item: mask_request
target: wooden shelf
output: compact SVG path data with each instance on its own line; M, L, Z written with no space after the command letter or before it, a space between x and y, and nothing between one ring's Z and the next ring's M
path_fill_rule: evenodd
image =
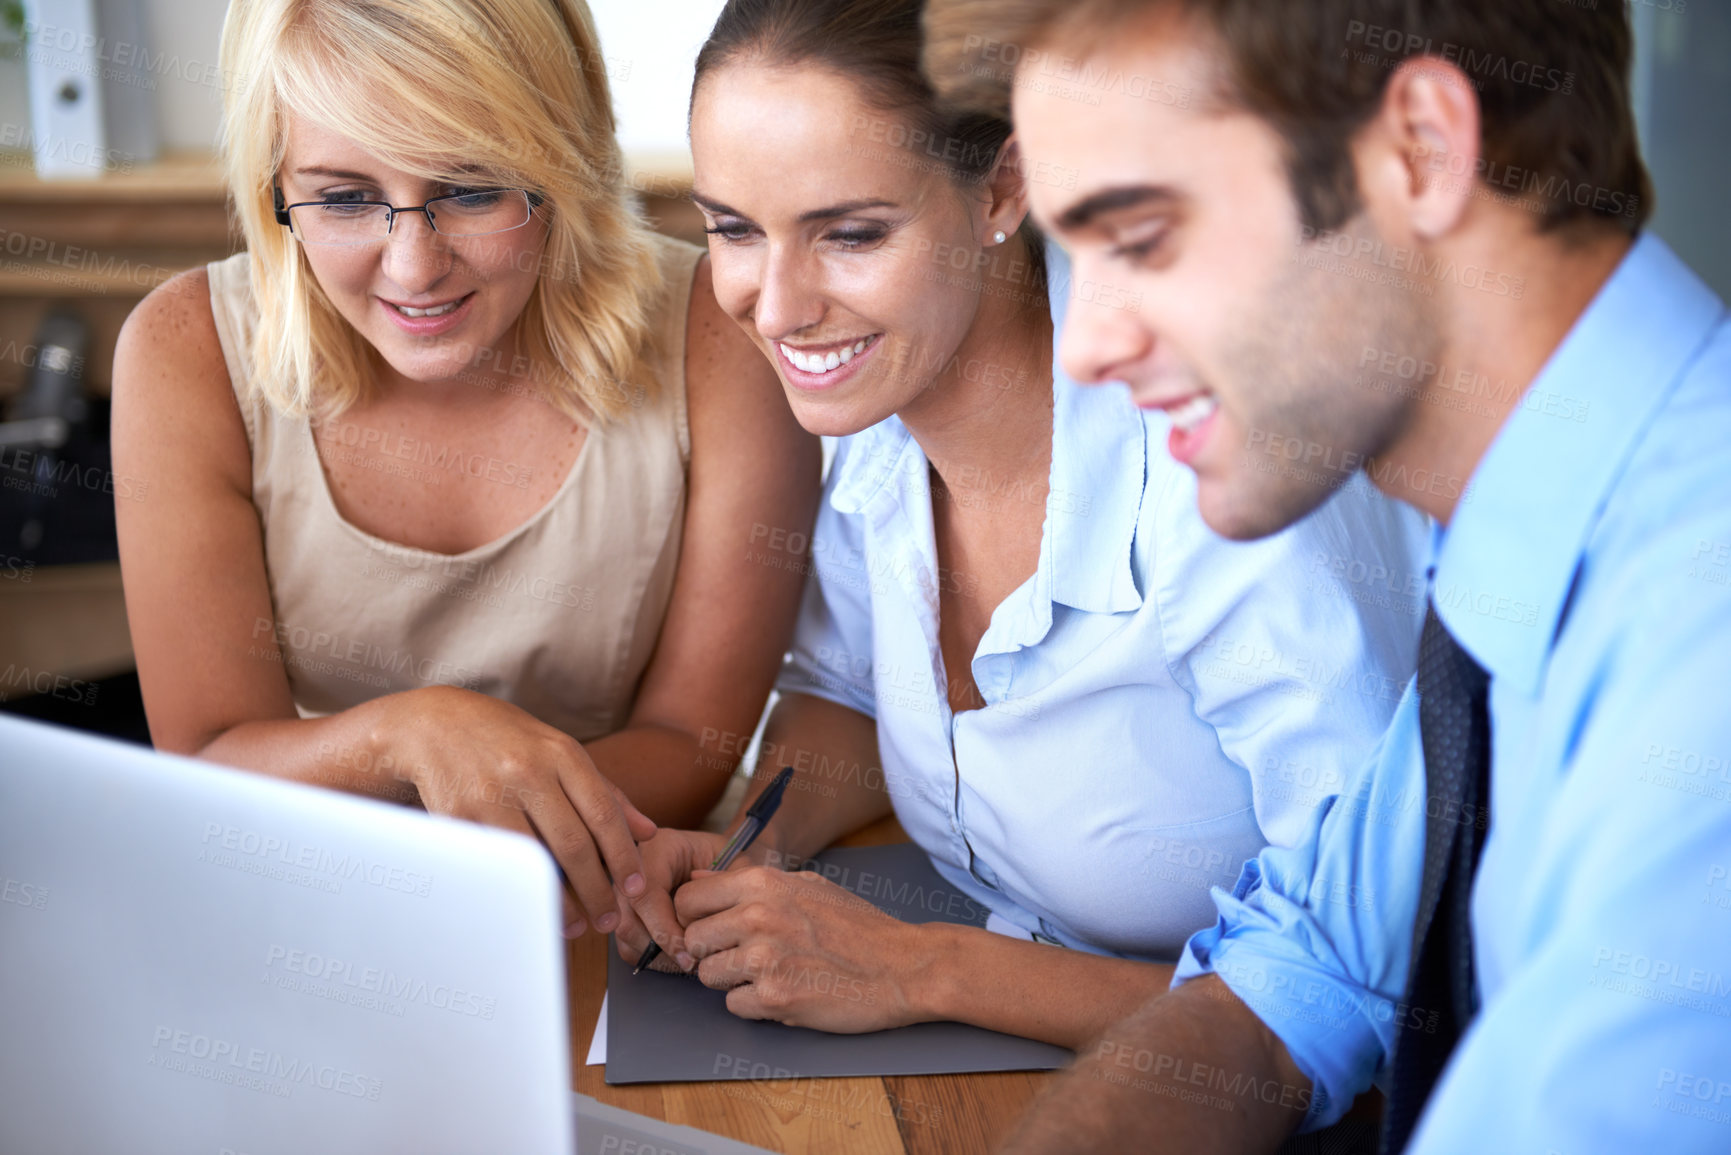
M118 562L86 565L36 568L28 582L17 580L0 582L0 670L9 665L82 679L105 678L131 669L134 663Z
M178 271L227 256L228 251L218 245L196 249L154 250L85 250L74 247L60 249L61 262L25 262L0 255L0 298L13 297L68 299L94 297L139 299Z
M153 202L167 200L205 200L221 203L225 198L225 188L216 156L204 151L167 152L158 161L126 171L110 171L93 178L43 179L35 174L31 153L9 150L0 153L0 205L46 201L62 204Z

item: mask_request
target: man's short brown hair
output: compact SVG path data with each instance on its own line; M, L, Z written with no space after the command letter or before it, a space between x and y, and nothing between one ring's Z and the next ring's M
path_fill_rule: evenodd
M925 68L940 97L954 105L1007 115L1013 85L1032 80L1017 69L1039 70L1042 81L1075 89L1079 115L1085 116L1088 88L1139 87L1162 92L1156 80L1091 71L1079 59L1111 37L1134 31L1162 13L1191 19L1222 45L1222 78L1213 98L1263 119L1284 139L1292 188L1305 224L1317 230L1339 228L1360 206L1349 143L1380 107L1385 84L1397 66L1412 57L1433 56L1454 64L1475 88L1482 121L1481 157L1474 171L1454 173L1489 195L1533 210L1542 232L1595 223L1635 234L1651 212L1652 191L1640 154L1630 102L1631 28L1623 0L1602 0L1590 9L1561 0L927 0Z

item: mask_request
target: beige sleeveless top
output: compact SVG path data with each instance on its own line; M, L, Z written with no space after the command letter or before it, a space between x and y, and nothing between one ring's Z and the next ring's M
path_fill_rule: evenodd
M566 479L550 501L521 525L494 541L459 555L439 554L382 540L346 523L332 501L307 418L285 418L249 386L247 349L256 321L245 252L208 265L212 311L252 452L252 498L260 519L275 621L254 623L253 640L267 654L273 633L301 715L330 714L379 696L435 684L463 686L512 703L583 742L619 729L627 718L668 608L681 543L689 452L684 370L686 320L692 277L701 249L657 236L659 262L666 286L643 367L660 387L626 415L590 430ZM409 459L403 469L439 469L439 462ZM379 464L394 469L396 462L380 453Z

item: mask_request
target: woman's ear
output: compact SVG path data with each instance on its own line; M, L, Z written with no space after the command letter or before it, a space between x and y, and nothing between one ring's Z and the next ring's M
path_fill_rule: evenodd
M992 170L987 179L987 211L983 226L982 244L989 247L1015 235L1028 214L1028 193L1018 141L1013 134L1000 149Z

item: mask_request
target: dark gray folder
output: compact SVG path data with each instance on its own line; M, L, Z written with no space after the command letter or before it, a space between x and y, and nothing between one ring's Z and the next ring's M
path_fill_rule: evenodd
M751 1079L903 1075L1051 1069L1067 1065L1074 1056L1065 1048L957 1023L924 1023L868 1034L842 1035L735 1017L725 1008L726 993L709 989L692 976L646 971L634 976L614 950L609 959L606 1083L613 1084ZM908 844L828 850L811 867L898 918L913 923L940 921L984 926L988 912L941 877L918 845Z

